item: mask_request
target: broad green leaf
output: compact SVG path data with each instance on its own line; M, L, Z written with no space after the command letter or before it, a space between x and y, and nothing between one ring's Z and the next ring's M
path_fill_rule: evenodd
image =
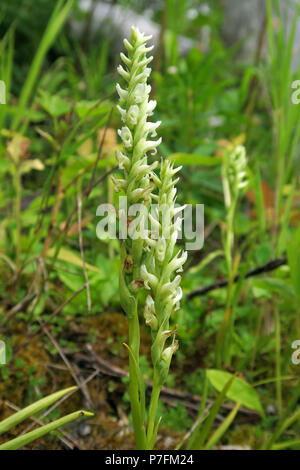
M59 96L57 95L50 95L46 92L42 92L42 96L40 99L40 104L42 108L46 110L50 116L56 118L62 115L65 115L71 108L71 104Z
M34 415L40 411L48 407L55 402L67 394L71 391L75 390L78 387L70 387L66 389L61 390L43 398L15 413L11 416L7 418L0 422L0 434L2 434L26 419Z
M74 292L80 289L84 281L83 276L83 272L81 276L76 273L75 274L62 271L61 272L58 265L57 269L57 273L59 278L63 283L66 286L73 292Z
M70 422L75 420L80 417L84 417L93 416L93 413L87 412L88 411L79 410L54 421L50 423L40 427L26 434L20 436L5 443L0 446L0 450L16 450L41 437L56 429L65 425Z
M230 388L227 393L227 397L232 400L236 402L240 402L244 406L250 409L256 410L263 415L263 410L257 393L251 385L236 376ZM214 369L211 369L207 371L209 381L215 387L217 391L221 391L232 375L228 372Z
M57 259L58 259L77 266L82 267L82 259L74 253L64 248L61 248L57 257ZM91 271L96 272L102 275L102 271L98 268L88 263L85 263L86 268L90 270ZM54 257L56 252L56 250L54 246L53 248L49 249L47 253L48 258L49 257Z
M79 118L81 118L87 115L91 116L95 116L109 112L112 106L111 102L107 100L103 101L96 100L90 101L84 100L80 100L82 101L77 102L75 106L75 109L77 113Z
M221 164L222 160L221 158L216 157L212 157L196 154L195 154L174 153L168 157L169 160L176 163L177 165L194 166L192 165L211 166L215 166Z

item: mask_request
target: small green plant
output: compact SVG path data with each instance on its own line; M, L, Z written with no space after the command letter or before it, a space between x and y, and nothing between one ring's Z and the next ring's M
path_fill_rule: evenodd
M86 417L94 415L88 411L79 410L40 427L34 430L15 438L0 444L0 450L16 450L45 435L55 430L80 417ZM75 390L77 387L69 387L71 388L64 389L47 396L24 408L5 419L0 422L0 435L6 432L32 416L53 404L69 393Z
M228 365L230 362L230 343L233 332L234 316L234 309L233 300L237 286L234 285L234 278L236 274L238 265L238 257L234 261L234 223L238 201L241 191L248 186L247 167L246 151L244 147L240 145L234 148L226 150L223 158L222 171L222 178L224 199L226 211L226 228L223 237L223 245L229 282L228 285L225 312L223 322L219 331L217 343L217 364L220 368L222 357Z

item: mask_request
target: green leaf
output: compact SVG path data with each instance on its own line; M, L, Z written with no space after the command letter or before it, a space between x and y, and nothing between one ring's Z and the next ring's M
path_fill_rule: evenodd
M292 391L292 395L287 404L284 412L277 424L275 429L274 429L266 443L262 445L262 450L270 450L273 445L290 423L290 416L298 401L300 396L300 377L297 382Z
M300 449L300 439L294 439L296 440L292 440L279 443L273 445L271 449L272 450L284 450L293 447L299 447Z
M87 115L92 116L96 116L109 112L111 108L112 104L110 101L106 100L101 102L100 100L94 100L90 101L84 100L80 100L82 101L77 102L75 106L75 110L77 113L79 118L85 117Z
M134 371L135 377L132 378L132 380L136 380L138 384L139 388L141 412L141 416L143 421L144 421L145 415L145 391L144 380L140 369L137 363L131 348L130 347L130 346L125 343L122 344L124 345L128 351L134 367Z
M31 97L43 63L47 53L67 18L73 5L73 0L68 0L66 3L62 0L58 0L55 5L54 9L42 38L40 42L24 84L21 93L19 101L18 110L11 125L13 130L16 130L22 121L23 115Z
M60 117L58 116L65 115L71 108L71 104L64 100L64 99L57 95L50 95L46 92L42 92L42 96L40 99L40 105L47 111L49 115L55 118Z
M187 448L193 450L200 450L204 444L211 429L213 425L216 416L224 400L228 393L228 392L232 385L235 376L230 374L229 380L226 381L224 385L214 403L205 420L204 424L199 433L193 433L190 441ZM208 371L206 371L207 377L208 377Z
M192 165L211 166L215 166L221 164L222 160L221 158L207 156L196 154L174 153L168 157L169 160L176 163L177 165L194 166Z
M0 422L0 434L4 433L21 422L34 415L45 408L49 407L52 404L70 392L76 389L76 385L75 387L71 387L66 389L61 390L43 398L15 413L11 416L7 418Z
M217 250L212 252L203 259L202 259L200 263L196 265L189 269L189 274L193 274L198 273L202 270L217 257L219 256L223 256L223 251L221 250Z
M240 402L244 406L250 409L257 410L263 417L264 413L257 393L251 385L241 379L236 377L226 395L228 398L236 402ZM232 375L228 372L214 369L211 369L207 371L209 382L215 387L217 391L221 391Z
M74 253L66 249L62 248L61 248L57 257L60 260L81 267L83 266L82 259ZM103 274L101 270L95 266L92 265L88 263L85 263L86 269L101 274ZM56 252L56 248L54 247L50 249L49 249L47 253L48 258L49 257L54 257Z
M83 272L82 275L78 275L78 273L71 273L60 271L59 267L57 267L57 273L59 278L63 283L66 287L67 287L73 292L79 290L82 285L84 281L83 276Z
M86 411L79 410L54 421L50 423L40 427L26 434L20 436L5 443L0 446L0 450L16 450L41 437L58 428L63 426L72 421L80 417L94 416L92 415L94 414Z
M293 300L295 296L294 291L292 287L282 280L274 278L267 278L263 279L254 279L250 281L253 287L261 289L265 291L271 298L271 294L276 293L287 299Z
M225 433L233 421L240 407L240 402L238 402L225 419L212 435L205 446L204 450L211 450L218 442L222 437Z

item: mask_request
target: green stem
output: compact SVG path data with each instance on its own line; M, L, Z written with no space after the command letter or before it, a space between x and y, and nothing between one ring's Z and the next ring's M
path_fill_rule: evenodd
M20 166L16 165L15 170L15 185L16 189L15 210L15 214L17 229L17 233L16 254L16 265L18 270L20 266L21 250L21 177L19 167Z
M147 450L147 444L145 428L143 420L143 415L141 403L139 395L139 384L136 372L136 365L139 366L139 357L140 335L139 321L137 312L134 312L133 316L129 320L129 345L134 357L129 356L129 369L130 375L129 390L133 423L136 446L138 450Z
M150 403L149 410L148 425L147 436L147 440L149 447L153 437L153 436L157 411L159 399L161 388L159 381L158 373L155 369L154 372L153 386L152 390ZM153 446L150 447L154 447L154 444Z
M233 316L232 307L232 302L234 287L233 278L233 256L234 230L234 218L237 202L237 197L232 198L227 196L227 199L230 200L230 206L227 207L226 230L225 239L223 239L223 243L228 275L229 283L228 281L226 304L224 318L217 336L216 357L216 363L218 368L221 368L222 358L225 362L230 361L230 342L233 331L232 314ZM224 191L227 189L228 184L225 180Z
M234 219L236 208L237 202L237 198L235 197L231 202L229 209L228 207L227 220L225 247L225 253L226 261L227 265L228 277L230 277L232 273L232 259L234 240Z
M223 358L224 362L228 365L230 365L230 360L231 356L230 352L231 346L231 339L233 332L233 293L234 285L231 279L228 289L226 307L226 311L229 310L229 317L224 334L223 343Z
M278 413L280 417L282 414L282 393L281 370L281 361L280 356L281 342L280 319L278 308L278 305L275 305L275 337L276 359L276 391L277 403Z

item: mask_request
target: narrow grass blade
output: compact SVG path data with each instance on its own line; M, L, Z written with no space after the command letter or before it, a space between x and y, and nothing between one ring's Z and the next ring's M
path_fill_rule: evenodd
M12 123L12 130L17 130L23 115L23 112L29 101L45 57L55 38L62 27L73 5L73 0L68 0L65 4L63 0L59 0L54 9L44 34L38 48L32 63L27 77L21 92L18 111Z
M80 417L84 417L93 416L93 413L87 412L88 411L79 410L63 417L50 423L40 427L28 433L11 440L1 445L0 446L0 450L16 450L39 438L48 433L56 429L65 425L70 422L75 420Z
M286 428L286 421L289 420L289 416L292 411L295 407L297 403L300 396L300 377L297 383L293 390L292 397L291 397L285 410L274 431L271 435L267 441L262 447L263 450L267 450L271 449L276 441L284 431Z
M233 421L241 405L239 401L235 406L218 428L212 435L208 441L204 448L204 450L211 450L223 436Z
M228 381L218 396L204 424L203 428L200 432L191 450L199 450L203 446L206 439L210 431L216 416L225 398L227 393L231 386L237 374L234 374Z
M76 386L61 390L43 398L34 403L15 413L11 416L7 418L0 422L0 435L18 424L23 421L39 412L44 409L48 407L52 404L57 401L64 396L77 388Z
M272 446L271 450L285 450L285 449L297 446L300 446L300 439L294 439L296 440L292 440L275 444Z
M187 446L187 450L191 449L194 443L199 431L201 425L207 415L208 414L204 414L207 398L208 392L208 388L209 380L208 382L207 370L205 373L205 377L201 401L198 413L198 417L197 420L199 421L192 433Z

